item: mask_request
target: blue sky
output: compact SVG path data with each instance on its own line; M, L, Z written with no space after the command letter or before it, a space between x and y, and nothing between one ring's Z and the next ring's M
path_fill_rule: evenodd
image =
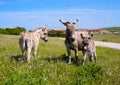
M0 28L12 27L16 27L19 26L24 27L28 30L32 30L33 29L41 26L45 24L48 24L48 28L52 28L50 29L57 28L66 28L57 20L61 19L65 21L69 21L72 22L77 19L79 19L79 23L75 26L78 28L91 28L95 29L96 28L107 27L116 26L120 26L120 0L0 0Z

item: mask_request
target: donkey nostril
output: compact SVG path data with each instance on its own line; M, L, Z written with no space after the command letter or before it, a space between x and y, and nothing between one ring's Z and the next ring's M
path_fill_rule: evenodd
M76 41L75 40L75 38L71 38L72 42Z
M48 38L47 40L44 41L47 42L48 42Z

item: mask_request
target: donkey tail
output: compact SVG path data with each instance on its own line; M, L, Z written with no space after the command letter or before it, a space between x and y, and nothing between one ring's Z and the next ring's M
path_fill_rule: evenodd
M26 49L27 45L25 38L24 33L23 31L20 35L19 39L19 43L21 50L26 50L27 48Z

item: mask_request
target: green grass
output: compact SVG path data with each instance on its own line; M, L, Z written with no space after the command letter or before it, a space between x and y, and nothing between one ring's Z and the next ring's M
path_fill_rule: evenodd
M109 42L113 42L120 43L120 35L105 35L99 34L95 34L93 37L94 40L99 41Z
M97 52L98 60L96 64L88 62L88 57L85 66L81 66L81 65L78 67L73 63L70 65L66 63L66 54L67 56L66 49L64 43L64 41L57 38L54 38L50 37L48 42L46 44L44 41L40 40L40 42L37 53L38 57L37 58L31 57L31 63L29 64L23 61L16 61L17 57L20 57L21 52L19 47L18 40L19 36L7 35L0 35L0 84L3 85L119 85L120 81L120 51L115 49L101 47L97 47ZM80 52L79 52L79 57L80 61L82 57L82 53ZM72 59L74 62L74 54L72 51Z

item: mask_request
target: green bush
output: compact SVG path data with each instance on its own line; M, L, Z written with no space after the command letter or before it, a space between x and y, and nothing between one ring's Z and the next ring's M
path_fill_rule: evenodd
M51 30L48 32L48 36L53 37L65 37L65 31L61 30Z
M19 32L26 31L26 29L22 27L17 27L15 28L8 28L2 29L1 27L0 32L0 34L6 34L15 35L19 35L21 33Z
M0 34L7 34L9 33L5 30L7 29L4 29L0 28Z

